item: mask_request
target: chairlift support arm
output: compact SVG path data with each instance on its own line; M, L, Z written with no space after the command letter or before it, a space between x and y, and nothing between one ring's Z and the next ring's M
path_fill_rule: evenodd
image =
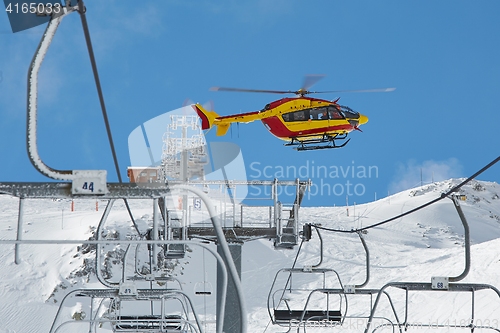
M72 170L56 170L46 165L42 160L38 152L37 135L38 79L39 71L55 34L60 23L65 16L76 10L76 7L67 7L62 7L63 14L56 16L52 16L48 24L41 40L30 64L28 75L27 113L27 146L29 159L33 165L39 172L48 177L58 180L73 180L75 177Z
M469 226L459 202L459 197L451 195L451 198L454 204L455 209L456 209L461 221L464 228L465 256L465 264L464 271L460 275L453 277L448 278L450 282L456 282L460 281L465 278L468 274L470 270L471 258L471 254L470 233Z
M39 71L60 23L65 16L77 10L77 6L71 7L68 0L66 6L62 7L62 14L52 15L50 20L30 64L28 75L27 116L27 148L30 161L37 170L44 175L50 178L58 180L66 180L72 182L72 194L97 194L102 195L107 193L106 179L107 175L107 170L58 170L50 167L43 162L39 154L37 141L38 81ZM81 8L82 3L78 2Z

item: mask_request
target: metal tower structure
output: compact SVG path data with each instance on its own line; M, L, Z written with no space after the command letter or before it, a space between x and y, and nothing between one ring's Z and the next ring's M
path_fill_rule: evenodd
M162 161L161 165L162 169L163 181L176 180L187 181L194 178L204 179L204 167L208 162L206 147L206 142L199 122L199 118L195 115L170 115L171 121L163 137Z

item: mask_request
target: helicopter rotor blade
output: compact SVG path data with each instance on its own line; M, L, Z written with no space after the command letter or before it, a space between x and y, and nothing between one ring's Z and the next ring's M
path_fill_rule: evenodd
M184 107L190 105L195 104L195 102L189 98L186 98L183 103L182 106Z
M210 111L214 111L214 102L211 100L210 100L206 102L202 105L205 110Z
M391 92L395 90L397 88L381 88L377 89L372 89L352 90L342 90L322 91L310 91L307 93L311 94L330 93L356 93L375 92Z
M307 74L309 75L305 75L301 89L298 91L308 91L308 89L314 85L317 82L326 76L327 75L321 74Z
M237 88L225 87L211 87L210 90L213 91L243 92L261 93L284 94L293 94L302 96L310 94L335 93L353 93L376 92L390 92L395 90L396 88L365 89L361 90L342 90L320 91L309 91L308 89L326 75L322 74L309 74L305 75L302 87L298 90L276 90L254 89Z
M289 91L291 90L286 91L276 90L270 90L250 89L239 88L219 87L212 87L211 86L210 91L219 91L240 92L247 92L264 93L285 94L292 93L296 93L293 91Z

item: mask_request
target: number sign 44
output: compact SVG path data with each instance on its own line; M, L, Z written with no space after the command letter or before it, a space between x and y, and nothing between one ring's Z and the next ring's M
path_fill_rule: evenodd
M72 191L73 195L103 195L108 192L107 188L106 177L106 170L73 170Z

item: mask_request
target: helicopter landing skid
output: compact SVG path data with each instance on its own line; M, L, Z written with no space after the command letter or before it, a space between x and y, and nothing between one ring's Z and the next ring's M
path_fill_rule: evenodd
M345 146L350 140L350 138L341 144L337 145L336 142L338 140L344 140L347 136L345 135L341 137L335 136L324 135L321 139L313 139L299 140L296 138L291 138L291 141L284 146L298 146L293 149L300 151L315 150L324 149L330 149L341 148Z

